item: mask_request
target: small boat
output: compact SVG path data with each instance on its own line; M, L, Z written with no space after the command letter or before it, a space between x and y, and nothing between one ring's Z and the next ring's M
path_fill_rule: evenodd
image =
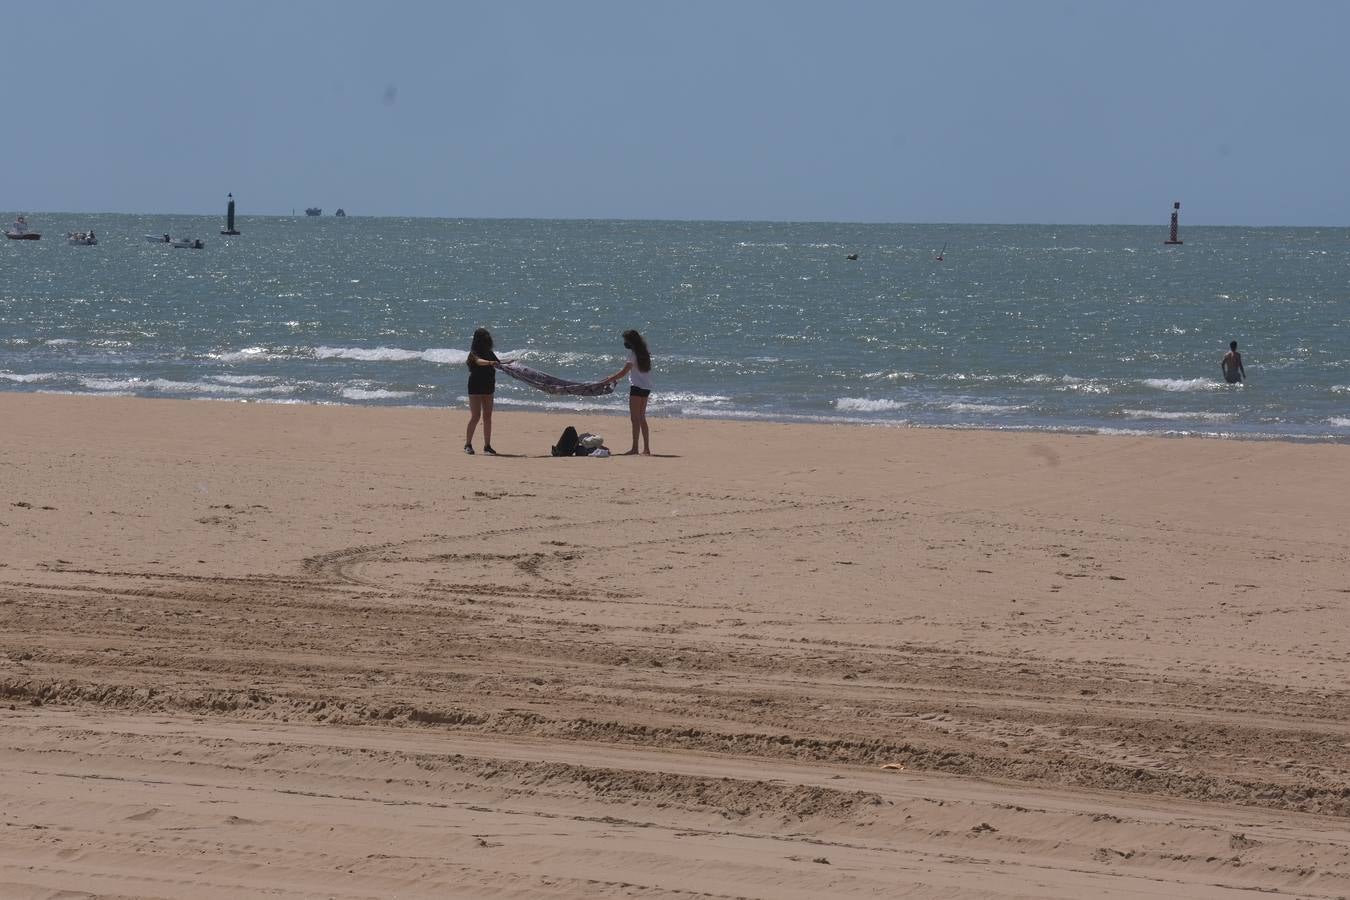
M232 193L228 193L228 199L226 221L226 228L221 230L221 235L233 236L237 236L241 234L235 227L235 201L233 200Z
M322 215L322 209L317 207L310 207L305 209L306 216L315 217Z
M24 216L20 214L17 218L13 226L5 231L6 238L12 240L40 240L41 233L29 230L28 225Z
M170 234L166 233L162 235L144 235L144 239L149 242L166 244L171 243L171 239Z
M334 215L337 217L345 217L348 215L343 208L338 208Z
M204 249L206 243L200 239L174 239L170 242L174 248L183 249Z
M94 232L91 230L87 232L67 232L67 244L74 245L94 246L98 244L98 240Z

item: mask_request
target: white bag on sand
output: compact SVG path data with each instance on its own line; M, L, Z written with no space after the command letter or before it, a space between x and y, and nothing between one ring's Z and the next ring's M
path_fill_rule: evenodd
M578 442L579 446L589 449L594 449L602 447L604 442L602 436L588 432L578 435Z
M592 458L606 458L611 455L608 448L601 447L594 450L588 455Z

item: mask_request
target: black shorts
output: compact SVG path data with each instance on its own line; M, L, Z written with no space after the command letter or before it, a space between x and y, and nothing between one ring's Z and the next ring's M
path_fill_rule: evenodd
M648 397L652 390L630 385L630 391L629 393L630 397Z

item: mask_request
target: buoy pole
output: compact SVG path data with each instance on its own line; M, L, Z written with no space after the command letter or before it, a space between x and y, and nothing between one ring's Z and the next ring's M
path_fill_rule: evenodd
M1179 210L1181 205L1179 201L1173 203L1173 210L1171 214L1169 238L1164 243L1168 245L1180 245L1184 243L1178 237L1178 226Z

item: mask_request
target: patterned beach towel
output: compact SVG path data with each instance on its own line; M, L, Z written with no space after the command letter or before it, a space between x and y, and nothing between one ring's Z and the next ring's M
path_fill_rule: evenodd
M602 381L585 383L570 381L532 369L517 362L503 362L498 367L501 371L522 382L550 394L565 394L581 396L597 396L613 393L614 388L612 383Z

